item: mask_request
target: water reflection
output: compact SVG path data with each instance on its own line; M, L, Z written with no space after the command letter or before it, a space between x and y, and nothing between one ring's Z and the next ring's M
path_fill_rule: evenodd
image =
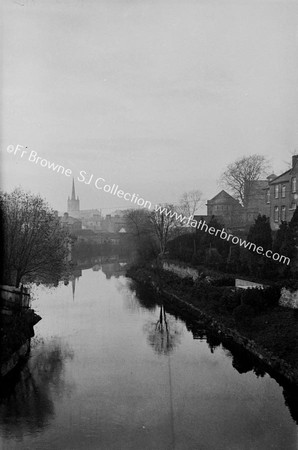
M229 339L225 338L209 327L205 320L195 320L187 311L181 312L181 310L168 302L164 305L165 300L161 296L157 296L152 289L131 281L131 289L137 293L137 301L144 307L150 310L160 307L158 321L152 321L145 324L144 331L147 335L147 339L149 344L157 354L170 354L180 342L180 337L183 330L179 329L177 318L185 323L187 330L191 332L194 339L206 342L212 354L218 348L222 348L226 356L232 359L232 365L239 374L245 374L249 372L253 372L257 378L262 378L266 375L268 368L264 364L251 354ZM298 387L292 385L274 373L269 373L283 389L283 395L287 406L294 421L298 424ZM171 319L167 318L168 313Z
M106 275L109 280L111 276L116 276L125 275L127 265L131 259L121 257L115 254L115 255L104 256L100 255L89 257L86 256L84 257L74 259L73 262L75 265L71 273L73 273L91 268L94 271L98 271L101 269Z
M285 403L286 405L289 409L291 416L298 426L298 388L294 388L293 386L288 386L283 388L283 395L285 399Z
M125 275L126 271L126 264L124 263L120 263L120 261L116 261L118 262L113 262L103 263L101 267L103 273L106 275L106 279L110 280L112 276L118 278L122 275Z
M82 270L86 270L86 268L91 268L95 272L103 272L108 280L113 277L118 278L121 276L125 275L127 268L127 264L126 260L122 260L116 255L107 257L97 256L82 259L78 259L75 261L75 265L72 269L69 277L64 279L64 285L71 283L73 300L75 299L76 284L79 280L82 275Z
M139 450L240 449L263 450L269 448L295 449L296 428L288 411L297 421L297 395L282 383L284 394L275 381L266 374L263 367L216 333L212 332L204 321L198 321L146 288L138 286L121 276L108 279L102 270L92 270L97 261L87 270L82 269L82 276L76 290L76 302L72 301L72 285L61 283L57 289L47 290L37 289L36 309L44 319L37 325L35 342L28 365L7 393L2 395L0 410L0 449L3 442L5 450L46 449L58 450L105 449ZM117 260L114 273L118 273ZM53 334L61 339L52 339Z
M58 339L52 339L49 343L38 342L38 349L32 351L33 355L28 362L19 373L15 374L11 377L1 384L0 397L0 424L1 434L4 438L13 437L20 439L27 433L34 433L46 427L55 414L54 398L64 393L71 392L72 386L65 380L64 373L65 360L73 358L73 352Z
M146 287L142 284L138 284L134 282L131 282L129 286L130 290L135 293L135 298L137 299L137 303L142 307L150 311L154 311L156 308L161 302L162 301L158 298L153 290L146 286Z
M112 276L118 278L126 273L128 263L126 259L122 259L117 255L107 257L97 256L82 259L78 259L74 262L76 264L72 270L69 278L66 282L70 280L78 280L78 278L82 276L82 270L85 270L89 268L96 272L102 271L106 275L106 279L111 279Z
M159 308L159 317L157 321L151 321L147 322L144 326L144 331L147 336L147 341L157 354L162 354L166 355L170 353L178 346L181 341L181 337L183 330L182 324L176 320L173 316L167 316L165 309L162 303Z

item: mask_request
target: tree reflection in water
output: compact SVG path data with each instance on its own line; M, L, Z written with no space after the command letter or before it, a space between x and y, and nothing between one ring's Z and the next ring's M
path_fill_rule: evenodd
M194 339L205 340L211 352L213 354L216 348L221 348L224 353L232 360L232 365L238 373L242 374L252 371L258 377L264 377L267 371L262 362L230 340L212 330L204 320L194 319L190 313L180 311L180 307L167 303L166 306L168 317L166 314L162 299L152 290L146 286L140 285L136 283L132 283L131 289L134 289L136 294L135 298L141 306L153 310L159 305L160 309L159 320L154 322L147 323L144 328L149 343L154 349L156 353L165 355L170 353L180 342L181 331L179 329L177 318L184 322L188 331L192 333ZM270 372L270 374L283 389L283 395L287 406L294 421L298 424L298 388L287 383L275 374Z
M65 360L73 358L73 353L70 349L63 345L59 339L54 339L47 343L40 342L33 351L29 361L22 370L8 379L1 385L0 394L0 433L5 438L12 436L21 439L24 435L44 428L55 414L53 396L57 396L70 393L72 386L66 383L64 376Z
M160 304L159 319L156 321L152 321L145 324L144 330L147 335L148 342L153 348L156 353L166 355L172 352L175 347L180 344L183 327L172 315L167 317L164 306L163 304Z

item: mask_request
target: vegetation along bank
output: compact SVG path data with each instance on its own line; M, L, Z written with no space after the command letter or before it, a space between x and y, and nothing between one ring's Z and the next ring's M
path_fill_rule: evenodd
M194 281L192 278L181 278L174 274L148 264L141 267L132 267L127 271L127 276L140 283L145 284L163 297L164 301L176 305L181 311L185 310L193 316L194 320L204 317L213 329L245 348L267 365L270 370L298 386L298 310L282 307L278 304L281 288L277 285L261 289L256 288L248 289L236 289L233 285L235 280L227 276L220 276L216 278L202 277Z

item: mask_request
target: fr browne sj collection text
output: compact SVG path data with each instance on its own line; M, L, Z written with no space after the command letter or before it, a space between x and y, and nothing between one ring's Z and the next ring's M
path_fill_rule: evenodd
M118 197L142 207L150 209L152 205L150 201L146 200L139 196L139 194L126 192L119 188L118 184L105 184L105 179L101 177L95 177L94 174L88 174L85 170L80 170L76 181L89 185L90 185L92 181L96 189L100 190ZM73 175L72 170L61 165L57 164L39 156L36 151L32 150L30 152L22 145L18 144L17 146L9 145L7 148L7 152L28 160L30 162L34 164L39 165L44 168L47 168L52 171L69 177Z

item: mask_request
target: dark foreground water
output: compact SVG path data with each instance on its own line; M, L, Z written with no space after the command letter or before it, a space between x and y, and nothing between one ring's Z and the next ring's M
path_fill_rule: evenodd
M12 382L0 403L0 449L96 450L100 449L163 450L171 449L200 450L208 449L247 450L263 450L270 449L297 450L298 438L296 423L285 403L282 387L268 375L258 376L252 371L239 370L229 351L217 344L211 345L198 329L193 335L184 323L156 304L153 299L139 300L128 279L121 276L121 266L104 265L104 271L97 267L83 271L74 288L74 282L54 289L36 287L33 306L43 319L35 328L36 335L32 342L31 356L18 378ZM246 362L239 362L242 369Z

